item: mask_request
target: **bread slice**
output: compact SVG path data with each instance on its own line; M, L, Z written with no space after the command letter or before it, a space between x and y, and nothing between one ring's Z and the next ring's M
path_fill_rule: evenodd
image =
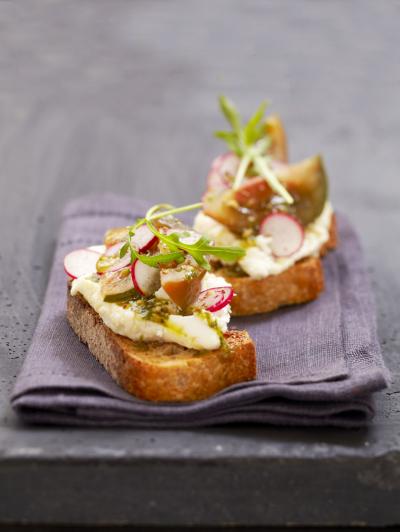
M331 223L329 239L321 248L319 257L308 257L298 261L291 267L277 275L271 275L259 281L248 276L238 277L232 277L228 268L219 268L215 273L225 278L232 286L236 294L232 302L232 315L237 316L271 312L279 307L303 303L316 299L324 288L324 276L322 264L320 257L336 247L338 238L335 216L333 214Z
M172 343L162 343L154 342L148 343L134 342L128 338L114 333L105 325L100 317L81 295L71 296L68 290L67 315L70 325L81 340L121 387L131 394L145 400L160 402L184 402L204 399L233 384L255 379L256 373L255 347L247 332L233 330L224 335L230 351L222 349L201 352Z

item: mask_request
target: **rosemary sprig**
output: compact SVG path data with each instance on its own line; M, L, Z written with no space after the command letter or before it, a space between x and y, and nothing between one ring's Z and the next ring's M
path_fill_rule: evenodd
M234 180L233 187L235 189L239 188L243 180L250 165L252 164L258 173L268 182L269 186L289 204L293 204L293 198L283 186L271 168L270 159L266 153L271 141L268 137L262 121L266 110L267 105L266 101L262 102L257 110L243 127L240 114L233 103L222 95L218 98L221 110L227 120L232 127L232 131L216 131L215 136L225 141L230 149L240 157L240 163Z

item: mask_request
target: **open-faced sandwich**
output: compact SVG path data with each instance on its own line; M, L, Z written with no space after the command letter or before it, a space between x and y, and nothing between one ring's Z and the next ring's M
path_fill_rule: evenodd
M256 370L254 345L246 331L228 330L233 289L222 277L210 273L209 257L230 261L239 259L245 253L239 247L214 247L209 239L184 226L174 215L202 204L173 209L170 205L158 205L149 210L144 218L138 220L133 226L110 229L105 236L103 245L74 251L65 256L64 267L69 277L67 316L70 324L75 332L121 387L139 398L154 401L191 401L205 398L233 384L254 379Z
M196 231L211 238L217 246L226 245L240 246L246 250L245 255L229 262L218 257L212 257L213 271L228 280L237 295L232 302L232 315L246 315L268 312L282 306L306 302L315 299L324 288L324 277L320 256L336 246L336 230L334 213L328 199L328 187L327 176L320 156L315 156L294 164L288 164L286 138L283 126L277 115L264 119L266 103L262 104L246 124L242 125L241 118L233 104L224 97L220 97L221 110L232 127L232 131L219 131L215 135L227 142L230 151L214 159L208 176L207 189L203 199L203 210L196 216L194 227Z

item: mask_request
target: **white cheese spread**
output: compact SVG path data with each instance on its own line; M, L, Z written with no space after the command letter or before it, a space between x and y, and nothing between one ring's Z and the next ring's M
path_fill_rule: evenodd
M122 306L115 303L104 302L99 284L92 275L78 277L72 282L71 295L81 294L89 304L100 316L105 324L114 332L136 341L150 342L151 341L174 342L185 347L200 350L210 350L219 348L221 344L221 339L216 328L209 324L207 319L200 314L185 316L171 314L164 323L159 323L142 317L132 308ZM228 305L216 313L208 313L210 318L215 320L221 332L225 332L230 318L230 306ZM229 285L225 280L207 272L202 281L202 290L209 288ZM157 296L165 299L162 294Z
M319 217L305 227L304 241L300 249L288 257L275 257L271 250L271 238L259 234L250 245L237 237L225 226L201 212L197 214L194 224L194 229L198 232L207 236L214 241L215 245L220 246L234 245L241 246L246 248L246 253L244 257L237 262L246 274L255 279L261 279L271 275L276 275L287 269L300 259L318 254L321 247L329 238L329 233L333 211L332 206L327 201L323 210Z

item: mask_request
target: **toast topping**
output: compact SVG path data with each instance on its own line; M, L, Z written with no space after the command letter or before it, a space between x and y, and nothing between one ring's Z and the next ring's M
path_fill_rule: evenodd
M321 214L327 199L327 179L321 156L315 156L293 165L288 164L285 132L278 116L272 116L264 120L266 102L262 103L256 112L244 126L234 104L224 97L220 97L221 110L232 127L232 131L217 131L216 136L226 142L231 151L215 160L212 164L207 183L207 189L203 199L203 209L205 213L226 226L234 233L242 237L246 234L259 235L260 225L265 217L272 212L284 212L293 216L304 226L313 221Z
M79 292L114 332L135 340L175 342L189 348L202 350L219 348L223 343L223 336L230 318L230 297L223 297L223 286L229 295L231 290L223 279L207 272L211 269L209 258L213 257L222 260L236 260L244 256L244 250L237 247L215 246L208 238L188 229L172 215L199 206L195 205L175 209L168 205L158 205L149 210L144 218L140 219L131 227L110 229L106 234L103 249L98 247L96 251L83 250L92 263L88 268L82 267L82 260L76 260L76 251L66 257L65 263L69 265L69 276L74 278L70 294L75 295ZM74 261L78 263L79 271L85 275L73 275ZM96 271L93 271L93 254L97 256Z
M226 226L218 222L214 219L201 212L196 215L194 226L198 231L209 236L219 245L225 243L240 246L246 250L244 257L233 263L223 262L232 269L232 276L237 277L247 275L255 279L261 279L271 275L276 275L287 269L300 259L318 254L320 249L329 239L329 232L333 211L331 205L327 201L320 216L305 227L301 246L293 253L288 256L279 256L274 255L273 237L260 234L256 237L240 238L229 230Z
M80 293L95 311L99 314L106 326L116 333L136 341L145 341L173 342L185 347L200 350L210 350L219 348L222 344L223 333L227 331L227 326L230 319L230 306L228 305L216 312L210 312L204 309L193 307L189 314L183 314L169 299L153 296L149 298L132 299L123 303L105 301L102 295L100 284L94 276L82 276L73 281L71 291L72 296ZM207 272L202 281L202 290L221 284L228 285L223 279Z
M254 278L262 278L281 271L303 257L315 253L328 237L325 222L329 224L332 211L328 203L328 188L326 172L320 156L311 157L297 164L288 164L286 137L280 117L273 115L264 120L266 102L262 103L247 123L243 125L241 117L232 102L221 95L219 102L221 110L231 127L231 131L217 131L216 136L226 142L231 151L213 160L207 181L207 189L203 198L203 211L196 216L195 229L215 240L218 245L239 245L247 250L245 256L233 261L218 261L224 264L228 262ZM320 235L316 240L311 235ZM322 233L318 231L323 226Z

